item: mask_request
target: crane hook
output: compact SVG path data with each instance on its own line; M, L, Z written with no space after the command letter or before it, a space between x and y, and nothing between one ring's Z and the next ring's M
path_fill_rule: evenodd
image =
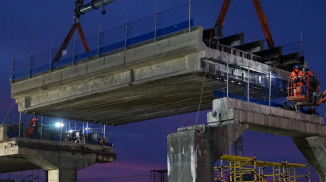
M76 20L78 20L79 22L79 20L81 16L78 11L78 5L82 6L84 4L84 0L76 0L75 4L75 8L73 12L74 12L74 23L78 22Z
M102 15L104 16L106 13L105 6L105 2L104 4L103 0L102 1L103 5Z

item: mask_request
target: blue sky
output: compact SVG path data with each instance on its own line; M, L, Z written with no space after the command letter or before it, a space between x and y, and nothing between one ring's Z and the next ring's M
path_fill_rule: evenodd
M34 0L14 2L7 0L0 0L0 119L4 118L13 100L10 97L10 86L9 79L14 54L19 59L28 60L31 48L35 54L45 51L49 51L51 40L55 47L59 46L67 34L73 22L73 16L74 0ZM129 175L149 175L149 169L166 169L166 139L167 135L178 130L184 120L190 125L190 121L195 121L196 113L182 115L163 118L115 127L108 127L109 131L114 133L115 151L118 155L118 162L110 164L96 165L83 170L78 173L80 178L86 178L109 177ZM321 81L325 83L324 70L325 63L324 59L326 36L325 10L326 4L325 0L299 0L293 1L275 0L271 1L260 0L267 18L276 47L301 41L299 33L303 34L305 60L308 62L310 69L321 74ZM127 13L129 23L149 16L154 16L156 3L160 12L174 8L182 5L187 6L187 0L119 0L106 6L107 13L104 19L104 29L108 30L125 24ZM304 158L289 138L250 132L245 132L244 137L244 152L246 156L252 156L256 154L262 160L280 161L285 158L293 162L307 163ZM224 32L225 36L245 32L245 41L250 42L264 38L252 1L248 0L232 0L224 25ZM209 28L214 26L216 20L223 1L219 0L195 0L193 4L193 12L192 17L196 24ZM99 23L103 23L103 17L100 10L94 11L82 16L81 23L86 37L97 35ZM169 17L169 21L176 21L188 16L185 12L178 14L178 9L169 10L173 16ZM206 122L206 111L200 113L199 124ZM12 114L17 114L17 104L12 107ZM326 110L323 106L319 112ZM326 88L322 83L321 89ZM294 50L299 51L300 47Z

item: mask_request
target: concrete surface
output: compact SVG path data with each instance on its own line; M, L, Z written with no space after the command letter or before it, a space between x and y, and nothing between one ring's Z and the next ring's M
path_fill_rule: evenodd
M207 119L208 123L213 124L226 122L231 121L237 121L242 124L248 124L249 126L248 130L272 134L291 137L297 137L320 136L326 137L326 128L324 125L324 118L317 115L310 115L292 111L282 109L282 108L271 107L258 104L230 98L223 98L221 99L215 99L213 102L213 110L207 114ZM216 113L215 117L212 116L212 112Z
M112 147L103 146L97 145L79 144L67 142L63 142L44 140L40 140L25 138L12 138L0 141L0 173L4 173L22 171L26 170L39 169L41 168L48 171L48 182L77 182L77 171L87 167L96 163L101 163L116 162L116 155L113 151ZM1 125L0 129L6 127L6 125Z
M167 161L168 163L168 182L214 182L214 163L223 155L248 127L247 125L242 125L236 122L228 125L222 125L215 127L207 127L204 125L199 126L195 129L191 128L181 128L178 133L168 135Z
M168 137L168 172L169 182L203 181L212 182L214 177L213 166L215 161L219 159L241 135L245 130L249 130L295 138L292 140L319 175L321 182L326 182L326 129L323 118L316 115L303 114L299 112L290 111L279 108L270 107L235 99L227 98L222 98L213 100L213 110L207 114L208 125L202 125L180 128L177 133L170 134Z
M320 178L320 182L326 182L326 138L322 137L314 136L313 137L299 138L294 138L293 141L294 143L309 162L318 174Z
M50 73L44 73L29 79L19 80L11 84L11 97L15 99L19 106L19 111L47 116L114 125L118 125L192 112L196 112L203 78L197 75L204 72L201 66L201 58L205 57L225 61L230 61L230 65L246 64L250 65L252 70L259 70L272 71L277 74L287 75L288 73L283 71L240 56L237 51L235 55L206 47L202 40L203 32L203 27L195 27L192 32L183 31L161 38L156 42L150 41L136 46L130 47L126 50L121 50L103 55L100 59L92 58L79 62L73 66L67 66L59 69L55 69ZM214 88L225 88L225 83L206 79L201 110L210 109ZM231 86L230 91L243 95L242 90Z

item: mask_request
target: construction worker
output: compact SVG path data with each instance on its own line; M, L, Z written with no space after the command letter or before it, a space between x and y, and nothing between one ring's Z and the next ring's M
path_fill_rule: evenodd
M298 90L298 91L297 93L297 88L295 87L302 87L303 85L302 78L303 80L304 75L299 69L298 65L296 65L294 66L294 70L291 74L290 77L292 81L294 89L293 90L293 95L296 96L300 95L301 91L302 90Z
M304 79L305 83L304 81L305 89L305 91L304 92L306 96L308 93L308 88L312 87L311 86L309 78L311 77L314 78L314 75L313 75L308 67L307 67L303 69L304 73Z
M310 77L314 77L309 68L307 67L305 68L304 69L304 74L306 79L308 79Z
M37 125L38 123L38 119L39 118L35 117L30 121L28 123L28 131L29 135L35 134L34 133L34 129Z

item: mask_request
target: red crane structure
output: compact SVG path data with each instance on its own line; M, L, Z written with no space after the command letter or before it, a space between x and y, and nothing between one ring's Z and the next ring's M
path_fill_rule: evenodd
M80 23L80 17L86 13L90 11L98 9L100 7L113 2L117 0L93 0L89 3L85 5L84 4L84 0L76 0L75 4L74 15L74 22L69 32L55 56L52 62L56 62L60 60L62 56L62 51L66 50L67 47L76 29L77 29L80 38L82 43L83 48L85 52L89 52L90 51ZM103 15L107 12L103 9L102 13Z
M303 78L299 78L297 82L299 82L298 86L293 86L293 79L288 78L288 93L287 102L291 102L295 107L313 107L309 109L314 112L315 112L314 106L321 106L321 104L326 103L326 90L320 92L320 86L321 82L318 79L319 74L311 71L312 75L305 74ZM261 5L260 0L252 0L259 20L262 29L267 43L269 48L275 48L275 46L266 16L263 10ZM224 0L223 4L216 22L214 27L222 27L228 10L231 2L231 0ZM294 90L296 90L296 94L293 93Z
M80 6L84 4L84 0L77 0L75 3L75 7L74 11L75 13L74 18L74 22L68 34L64 40L61 46L55 56L53 60L53 62L59 61L61 59L62 55L62 51L66 50L67 47L76 29L78 30L78 33L80 38L85 52L89 52L90 51L85 37L79 20L80 20L80 14L77 13L78 8L78 4Z
M270 48L275 48L275 45L271 34L266 16L262 8L261 4L259 0L253 0L253 3L261 26L266 40L269 47ZM224 0L222 7L217 20L215 24L215 27L223 26L224 21L231 2L231 0Z

